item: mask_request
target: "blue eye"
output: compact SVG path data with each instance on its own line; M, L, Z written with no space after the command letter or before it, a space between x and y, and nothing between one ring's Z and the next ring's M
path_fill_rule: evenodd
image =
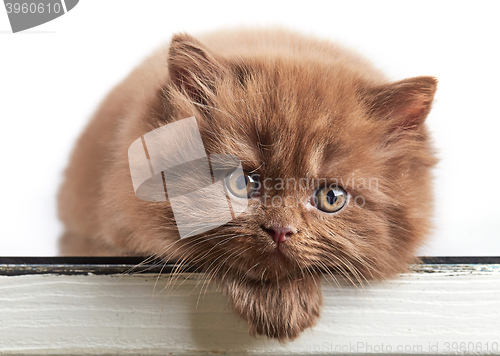
M335 188L324 187L316 190L311 200L312 203L317 209L327 213L333 213L338 211L342 209L345 205L347 201L347 192L343 189L339 187Z
M253 196L258 190L259 186L257 178L241 170L237 170L229 175L225 178L225 184L230 193L237 197L242 198L249 198Z

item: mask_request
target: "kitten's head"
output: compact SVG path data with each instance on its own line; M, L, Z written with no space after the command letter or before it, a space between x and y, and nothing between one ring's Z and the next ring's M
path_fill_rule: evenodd
M230 270L250 279L277 280L330 271L357 280L388 277L403 270L428 232L432 203L430 178L430 169L435 163L424 122L430 109L436 87L435 78L420 77L387 84L376 71L369 75L360 63L350 63L348 54L329 59L315 54L272 51L231 58L220 56L188 35L176 35L171 42L168 59L169 79L153 106L155 114L144 128L144 132L177 120L192 116L196 117L206 151L210 154L230 154L239 157L245 173L228 177L223 181L231 195L248 198L248 209L231 222L203 234L179 240L164 254L166 244L157 248L161 257L176 256L221 271ZM173 215L168 203L147 203L155 212L154 227L159 235L173 222ZM198 207L209 206L211 197L199 196Z

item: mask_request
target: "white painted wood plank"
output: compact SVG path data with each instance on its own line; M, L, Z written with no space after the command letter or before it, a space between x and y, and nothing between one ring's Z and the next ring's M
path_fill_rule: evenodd
M234 315L223 296L211 285L197 303L203 281L199 275L182 275L177 282L169 286L171 292L163 291L170 277L151 274L129 275L85 275L81 276L53 275L0 276L0 354L68 355L73 354L165 355L208 354L358 354L379 352L397 354L500 354L500 265L416 265L414 273L404 274L396 280L359 289L351 287L338 288L327 280L323 283L324 305L322 316L317 326L307 331L295 342L282 345L272 340L249 337L245 324Z

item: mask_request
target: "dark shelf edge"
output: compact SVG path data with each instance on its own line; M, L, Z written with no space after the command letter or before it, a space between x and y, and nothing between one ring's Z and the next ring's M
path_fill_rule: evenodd
M98 275L123 274L154 273L160 273L167 274L175 271L180 267L173 261L166 262L157 260L153 260L142 263L147 259L140 257L0 257L0 275L8 276L38 274L52 274L75 275L100 274ZM500 256L458 256L456 257L446 256L444 257L420 257L423 264L453 265L472 264L500 264ZM187 267L182 270L188 272L196 272L196 267Z
M113 265L135 265L144 261L147 257L139 257L135 256L127 257L120 256L100 257L91 256L65 257L58 256L52 257L2 257L0 255L0 265L13 264L62 265L100 265L104 264ZM500 256L423 256L419 257L423 263L430 264L500 264ZM174 260L168 264L175 264Z
M425 256L420 258L422 263L429 264L500 264L500 256L441 256L443 257L437 256Z
M17 264L21 265L25 264L30 265L101 265L105 264L110 265L134 265L139 264L147 258L134 256L129 257L117 256L104 257L88 256L79 256L71 257L61 256L39 257L10 256L8 257L0 257L0 265L11 264Z
M14 276L19 275L46 274L73 275L85 275L92 274L101 275L124 274L157 273L168 274L179 270L179 265L174 261L151 260L146 258L138 257L90 257L83 256L79 257L0 257L0 275ZM182 272L197 272L194 266L186 266L182 268Z

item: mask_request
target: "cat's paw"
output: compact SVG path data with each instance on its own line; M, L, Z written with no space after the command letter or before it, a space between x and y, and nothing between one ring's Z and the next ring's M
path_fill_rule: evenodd
M222 283L225 293L229 298L236 313L248 322L251 335L263 335L283 341L295 339L306 329L314 325L319 317L322 304L322 297L319 278L307 277L302 279L293 281L280 281L280 283L263 283L254 281L238 282L234 281Z

